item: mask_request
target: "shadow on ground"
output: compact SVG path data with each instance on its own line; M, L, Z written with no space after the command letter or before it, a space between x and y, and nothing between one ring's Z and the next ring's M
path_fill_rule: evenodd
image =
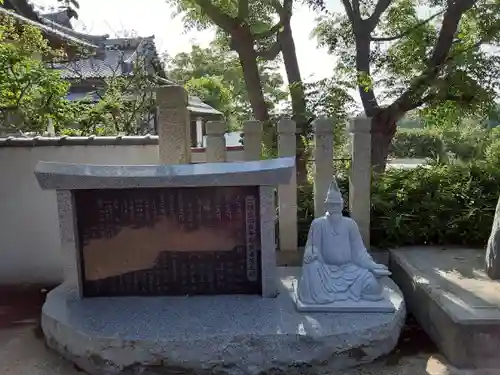
M24 285L22 286L0 286L0 329L5 329L26 326L34 326L38 325L41 309L44 302L47 291L52 288L40 285Z
M402 358L406 357L410 357L418 355L436 355L439 353L437 348L430 338L412 315L408 315L397 345L393 351L388 355L380 359L379 361L384 361L386 365L393 366L399 364Z

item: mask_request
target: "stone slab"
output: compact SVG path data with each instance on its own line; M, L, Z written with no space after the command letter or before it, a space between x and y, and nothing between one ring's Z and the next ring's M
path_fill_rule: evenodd
M298 282L296 279L293 283L293 288L294 290L293 297L296 307L299 312L327 312L334 313L338 312L353 313L392 313L396 310L391 298L392 289L387 284L387 278L382 278L381 283L385 284L383 291L384 298L379 301L371 301L361 300L356 302L351 300L341 301L337 301L333 303L320 305L312 305L301 302L298 298Z
M336 370L370 362L392 350L396 344L405 318L405 305L400 291L390 279L386 280L395 309L395 313L301 313L296 310L293 300L293 282L300 274L300 268L279 268L278 286L279 296L273 299L251 296L141 297L78 299L75 291L63 284L49 293L42 312L42 326L48 345L92 375L144 373L183 373L252 375L283 371L288 374L330 374Z
M160 187L228 186L254 186L263 185L276 186L280 184L288 184L294 171L295 157L289 157L268 160L224 163L208 163L177 165L95 165L52 162L38 162L34 173L42 189L70 190L81 189L149 188Z
M500 358L498 354L500 349L500 283L488 278L484 270L484 250L456 248L426 247L409 247L391 251L390 268L394 279L403 292L410 312L414 315L442 352L453 365L462 368L500 368Z

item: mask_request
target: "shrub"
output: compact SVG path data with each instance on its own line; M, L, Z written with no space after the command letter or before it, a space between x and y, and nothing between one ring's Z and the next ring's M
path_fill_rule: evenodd
M441 133L442 143L443 141L447 153L451 153L455 158L464 161L470 161L476 159L482 159L484 156L485 150L490 141L488 130L484 129L472 128L465 127L458 130L443 130Z
M495 166L500 167L500 138L496 139L493 139L491 143L486 147L485 154L485 158L488 163Z
M372 195L372 231L373 244L382 247L421 244L485 246L488 238L498 195L498 185L500 181L500 170L484 162L470 164L438 165L428 168L421 167L413 170L389 170L374 187Z
M454 129L407 129L399 130L396 134L391 145L389 153L390 157L405 158L430 158L434 160L442 160L441 157L448 155L455 159L463 161L471 161L477 159L484 159L486 150L491 142L499 137L500 130L495 128L490 130L478 127L465 127Z
M481 247L485 246L489 236L499 192L498 187L500 183L500 168L485 162L477 162L468 164L436 165L427 168L421 167L412 170L390 169L374 184L372 194L371 240L373 246L383 248L407 245L459 245ZM299 198L299 222L300 243L304 245L309 225L313 217L312 188L301 191ZM347 179L339 179L339 184L347 199L346 187Z
M397 158L428 158L437 159L442 155L444 148L443 143L439 135L435 132L424 129L411 129L407 130L399 130L396 134L390 147L389 156Z

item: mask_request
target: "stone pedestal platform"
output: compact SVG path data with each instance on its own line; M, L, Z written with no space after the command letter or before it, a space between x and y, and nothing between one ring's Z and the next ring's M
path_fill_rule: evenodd
M500 357L498 353L500 346L500 282L491 280L484 271L485 249L465 249L433 247L410 247L391 251L390 267L392 276L404 293L409 312L413 314L441 351L454 366L461 368L500 368Z
M283 372L287 374L326 374L336 370L370 362L392 350L396 344L405 318L405 308L401 292L390 279L384 281L395 309L394 313L298 313L293 300L293 283L300 274L300 268L278 268L279 297L275 298L264 298L257 296L136 297L78 299L76 291L63 284L49 293L42 312L42 326L48 345L92 375L184 373L209 374L254 374Z

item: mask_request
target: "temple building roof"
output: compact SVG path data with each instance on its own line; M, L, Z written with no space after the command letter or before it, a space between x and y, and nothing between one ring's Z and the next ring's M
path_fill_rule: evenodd
M62 63L52 63L50 66L61 71L61 76L66 79L100 79L131 74L133 64L139 62L144 63L145 68L151 70L150 73L154 75L155 71L159 71L161 77L161 67L155 68L154 64L160 64L154 42L154 37L147 37L145 38L131 38L105 39L100 42L101 54L97 56L90 56L89 58L76 60Z
M65 62L48 62L48 67L59 70L63 79L70 81L101 80L118 76L132 75L134 63L143 62L150 76L155 78L160 85L176 84L167 78L164 67L160 60L153 36L130 38L111 38L107 35L91 35L75 31L71 23L71 18L65 10L42 14L34 10L33 6L26 0L4 0L4 4L0 8L0 14L10 15L20 22L38 27L44 34L53 46L67 49L68 45L75 45L79 47L83 47L93 52L84 56L77 55L84 58L73 58ZM204 114L222 115L222 113L203 102L197 97L189 97L188 109L193 113ZM67 99L76 100L95 97L89 92L72 92Z
M46 13L42 14L42 17L57 24L61 26L63 26L69 29L72 29L71 19L68 15L68 12L64 10L60 11L51 13Z
M61 63L50 62L50 67L60 70L62 78L77 82L83 80L101 80L121 76L125 76L133 74L133 64L138 62L143 65L150 75L155 78L159 85L172 85L176 83L168 79L163 65L160 60L154 41L154 36L147 37L127 38L108 38L101 41L101 53L92 57ZM203 102L200 98L191 96L188 99L188 108L192 113L201 114L222 115L222 113ZM82 93L72 93L71 100L79 100L84 98L86 94ZM90 95L91 98L96 96Z
M80 38L78 33L76 33L70 29L62 26L58 26L53 22L45 18L36 12L28 1L24 0L4 0L4 3L0 7L0 15L13 17L18 23L31 25L39 28L44 35L48 40L52 47L57 48L63 48L73 53L75 48L81 47L94 51L100 47L93 40Z

